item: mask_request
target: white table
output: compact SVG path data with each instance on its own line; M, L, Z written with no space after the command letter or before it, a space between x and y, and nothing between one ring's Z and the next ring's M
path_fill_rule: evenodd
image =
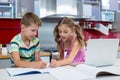
M5 69L0 69L0 80L58 80L50 74L36 74L26 75L18 76L10 77L7 73ZM89 80L120 80L120 76L102 76L100 77L99 77L95 79L86 79ZM115 65L115 66L120 68L120 59L117 59ZM69 65L68 67L70 67ZM67 76L66 75L66 77L67 77ZM69 76L68 75L68 77L69 77Z

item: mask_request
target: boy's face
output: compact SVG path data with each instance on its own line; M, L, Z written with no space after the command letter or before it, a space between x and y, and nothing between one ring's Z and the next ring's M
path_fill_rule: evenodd
M25 39L30 40L34 38L35 37L36 37L39 27L35 24L31 24L30 26L26 27L25 28L25 24L24 26L23 24L21 29L23 33Z

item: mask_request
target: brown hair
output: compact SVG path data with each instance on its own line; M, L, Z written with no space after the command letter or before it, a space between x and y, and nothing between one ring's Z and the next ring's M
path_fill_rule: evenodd
M82 29L79 25L75 24L75 23L71 18L65 17L64 18L60 20L56 26L55 26L54 30L53 34L54 33L55 40L57 43L58 47L60 47L59 40L60 36L59 35L58 26L65 24L66 25L70 28L75 30L75 34L77 35L77 40L78 40L81 47L83 47L85 45L83 33L82 35Z
M35 23L36 25L40 27L41 25L41 21L39 17L33 13L31 12L29 12L25 14L24 15L21 20L21 24L23 24L27 27L31 25L31 23Z

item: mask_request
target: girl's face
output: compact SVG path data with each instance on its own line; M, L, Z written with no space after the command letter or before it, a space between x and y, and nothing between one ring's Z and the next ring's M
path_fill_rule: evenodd
M36 37L39 27L37 26L35 25L37 24L31 24L31 25L27 27L26 28L23 24L22 31L24 35L24 38L28 40L30 40L34 38L35 37Z
M61 39L65 42L66 41L70 39L73 33L72 29L67 26L68 25L62 24L64 25L58 26L58 30L60 38Z

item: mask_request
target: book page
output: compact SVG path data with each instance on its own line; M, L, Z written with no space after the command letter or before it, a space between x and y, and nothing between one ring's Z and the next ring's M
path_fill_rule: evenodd
M95 67L84 64L80 64L76 66L75 69L81 72L87 74L85 75L89 75L95 78L96 77L101 75L110 74L116 75L120 75L119 68L120 70L120 68L113 66L97 67Z
M10 76L14 76L23 75L29 74L42 73L48 73L48 69L50 69L49 66L50 63L47 63L46 68L42 69L32 68L16 68L18 67L14 68L6 68L6 70Z
M91 66L84 64L80 64L75 67L76 70L81 72L87 75L89 75L94 78L96 78L98 73L102 71L102 69Z
M109 66L101 67L97 67L103 70L112 74L119 75L120 75L120 67L118 66L116 66L112 65L114 66Z
M54 68L49 70L49 73L54 76L57 80L75 80L88 79L92 78L92 77L80 72L81 71L74 70L76 69L69 68L57 67L59 68Z
M9 76L13 76L24 75L29 74L42 73L48 73L48 69L42 69L28 68L6 68L7 73L8 71Z

